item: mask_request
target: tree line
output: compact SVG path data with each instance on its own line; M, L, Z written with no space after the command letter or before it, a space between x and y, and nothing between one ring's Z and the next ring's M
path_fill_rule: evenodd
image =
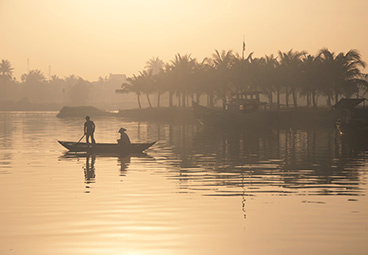
M14 78L13 73L14 69L9 61L4 59L0 61L0 109L25 109L35 107L42 108L43 105L48 109L54 110L64 106L76 106L91 105L111 110L126 106L127 102L118 103L122 99L121 95L116 94L115 90L120 87L125 80L125 75L111 75L108 77L101 77L96 81L91 82L76 75L70 75L62 78L54 74L48 78L38 69L31 70L26 73L22 74L19 81ZM130 105L135 105L135 101L131 100Z
M192 101L199 102L202 97L206 98L207 106L213 107L218 102L225 104L231 93L253 91L260 91L267 99L270 104L279 109L282 101L286 107L298 107L298 99L304 98L308 107L318 107L318 98L323 99L329 107L343 97L349 98L360 91L366 92L368 87L367 75L362 71L365 67L365 63L357 50L353 49L345 53L338 53L332 52L326 48L322 48L317 55L310 55L305 51L298 51L290 50L286 52L279 51L277 55L267 55L263 57L254 57L252 53L245 57L233 52L232 50L222 51L215 50L211 57L199 61L189 55L183 55L177 54L173 60L165 64L161 59L155 57L147 61L145 69L127 80L116 93L135 93L139 108L141 108L141 96L145 96L150 107L152 107L150 95L155 94L157 99L156 107L160 107L161 97L164 93L168 95L168 106L173 107L175 98L178 105L184 107L189 106Z
M188 54L176 54L173 60L166 63L157 57L148 60L144 69L128 78L116 92L121 93L135 93L139 108L142 108L141 97L145 96L149 107L160 107L164 100L169 107L177 106L186 107L190 106L192 101L198 102L205 99L207 106L213 107L220 103L224 104L229 98L230 94L235 92L260 91L266 97L269 104L277 108L284 107L298 107L301 97L308 107L316 107L324 103L329 106L337 102L342 97L350 97L361 92L366 93L368 86L367 75L362 72L366 65L357 50L353 49L345 53L336 53L324 48L315 55L309 54L305 51L298 51L290 50L286 52L279 51L277 55L266 55L262 57L254 57L252 52L244 58L244 51L242 56L230 50L215 51L211 56L199 61ZM61 103L82 104L93 104L93 97L88 101L88 95L91 91L91 82L74 75L62 79L53 74L48 81L40 70L32 70L22 75L20 83L13 79L13 68L8 60L3 59L0 63L0 74L2 89L0 100L4 101L12 88L9 84L17 84L21 86L21 91L28 97L33 94L34 102L44 98L48 88L60 87L54 98L64 97ZM98 81L93 84L100 84L99 96L103 90L107 90L108 79L100 77ZM150 96L154 94L157 101L153 103ZM44 93L39 93L37 89L43 86Z

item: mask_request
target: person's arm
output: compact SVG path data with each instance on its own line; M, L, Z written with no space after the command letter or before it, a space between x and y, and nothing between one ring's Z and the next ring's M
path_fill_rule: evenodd
M84 134L88 133L87 132L87 126L85 121L84 126Z
M93 121L92 120L92 125L93 133L95 130L95 125Z

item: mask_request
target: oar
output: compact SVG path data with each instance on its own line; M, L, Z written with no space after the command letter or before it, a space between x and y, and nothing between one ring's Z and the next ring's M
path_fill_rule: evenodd
M77 143L77 144L84 138L85 134L84 134Z

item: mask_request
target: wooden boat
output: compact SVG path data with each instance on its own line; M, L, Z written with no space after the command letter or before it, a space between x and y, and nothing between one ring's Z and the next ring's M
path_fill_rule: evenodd
M195 118L197 118L201 125L215 127L255 128L256 129L269 127L272 122L276 119L275 113L269 110L266 110L266 103L260 101L260 92L244 92L240 93L232 93L231 96L230 101L225 104L222 110L205 107L193 102L193 114Z
M132 143L128 145L121 145L117 143L102 143L90 144L74 142L62 141L58 141L60 144L71 152L76 152L99 153L109 153L124 154L128 154L141 153L156 143L156 140L155 142L147 143Z

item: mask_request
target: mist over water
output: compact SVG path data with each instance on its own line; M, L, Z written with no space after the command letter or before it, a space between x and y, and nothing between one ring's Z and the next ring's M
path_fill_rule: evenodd
M368 249L366 241L368 226L367 144L363 141L355 141L340 138L333 128L291 129L271 129L263 132L227 131L216 129L206 129L196 125L163 124L147 122L128 122L120 117L92 118L96 125L96 142L117 142L119 128L124 126L133 142L158 141L144 155L117 157L104 155L78 156L66 153L56 140L77 141L83 134L83 119L58 119L55 112L0 112L0 227L0 254L364 254Z

